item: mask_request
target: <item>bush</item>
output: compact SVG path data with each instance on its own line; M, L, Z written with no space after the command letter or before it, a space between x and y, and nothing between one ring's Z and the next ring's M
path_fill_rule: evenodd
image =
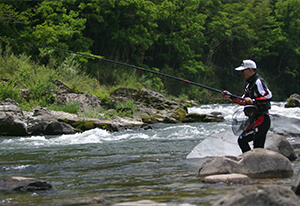
M6 100L4 99L9 98L17 102L20 102L21 100L21 98L19 94L19 91L15 90L14 87L14 83L10 82L8 82L4 85L0 83L0 101L2 100Z
M48 107L51 109L57 111L63 111L68 113L77 114L80 112L81 108L79 103L77 102L68 102L64 105L60 105L54 104Z

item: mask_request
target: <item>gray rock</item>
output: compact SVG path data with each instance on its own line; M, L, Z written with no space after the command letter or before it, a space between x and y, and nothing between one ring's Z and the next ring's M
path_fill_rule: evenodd
M223 174L219 175L214 175L206 176L203 180L203 182L208 183L218 183L235 184L247 184L252 182L251 177L250 179L247 175L239 174Z
M26 100L26 101L30 101L31 97L31 95L34 93L28 89L21 89L20 93L20 97Z
M27 126L25 117L23 111L18 106L17 108L17 103L10 99L5 99L7 100L0 101L0 135L19 136L26 136L27 132L26 128Z
M299 128L300 123L300 119L293 118L287 117L280 115L272 115L270 116L271 120L271 126L270 131L271 131L275 133L287 136L293 136L300 137L300 126Z
M132 89L128 88L120 88L111 93L111 102L108 104L113 108L116 104L128 101L133 101L137 106L137 111L140 115L140 119L146 123L178 123L182 121L187 112L187 107L181 103L176 102L168 99L161 94L157 92L150 90L145 89L139 90Z
M66 123L57 121L61 118L66 119L64 118L69 118L73 120L75 119L79 121L79 120L76 115L71 114L63 112L59 112L53 111L49 109L41 107L34 107L33 109L34 111L32 115L28 115L28 125L27 130L29 135L56 135L69 134L73 134L76 132L74 128L70 125Z
M46 127L44 133L44 135L54 135L71 134L75 134L75 131L73 127L63 122L54 121L54 122L49 123Z
M284 136L269 132L267 136L266 145L265 143L265 148L279 153L283 155L292 161L297 159L297 156L294 150L294 149L290 143Z
M76 201L74 201L67 205L91 205L98 206L103 205L105 204L105 200L101 197L93 197L95 198L88 199L84 199Z
M215 206L264 206L268 205L277 206L298 206L299 204L296 195L290 189L283 186L273 185L246 185L239 188L231 192L212 205Z
M211 158L204 162L199 170L198 177L204 177L209 175L222 174L230 174L234 173L243 174L247 175L252 178L289 177L293 175L293 170L292 166L290 162L287 158L280 154L276 152L269 150L257 148L242 154L237 157L232 156L218 157Z
M40 121L38 122L34 122L28 125L27 130L29 135L43 135L47 126L50 122L51 121Z
M72 93L64 93L62 94L58 94L56 95L57 101L58 104L62 104L63 105L69 102L73 103L77 103L79 104L81 108L85 109L90 107L95 108L101 108L101 104L102 104L101 100L97 97L93 95L88 94Z
M285 107L300 107L300 95L298 94L292 94L288 99L286 105L285 103Z
M73 103L78 103L82 109L86 109L91 107L94 108L100 108L102 103L102 101L97 97L96 96L84 93L76 93L71 89L60 81L56 80L54 83L58 88L56 89L56 93L53 95L56 97L57 101L57 103L63 105L70 102Z
M19 191L28 191L47 190L52 189L52 185L46 182L47 181L38 180L33 178L19 177L10 177L0 181L0 190L9 191L14 191L12 190Z
M298 173L293 184L291 189L295 192L296 195L300 195L300 171L298 171Z
M202 141L188 154L187 159L198 158L208 157L215 156L227 156L225 155L236 156L242 154L237 142L237 137L233 134L231 130L227 130L222 132L212 134L212 135L206 138ZM265 146L266 149L269 149L280 153L286 157L291 160L296 160L297 156L290 142L288 142L285 136L279 135L273 132L269 131L267 134Z
M119 203L112 205L115 206L193 206L193 205L185 203L181 204L167 203L160 203L149 200L139 200L141 201L129 202Z
M218 115L208 114L188 113L190 114L188 114L183 118L182 122L188 123L189 122L221 122L225 121L224 117Z

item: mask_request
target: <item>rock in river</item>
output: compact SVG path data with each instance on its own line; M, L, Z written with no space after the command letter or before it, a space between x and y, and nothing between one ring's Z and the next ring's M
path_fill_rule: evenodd
M202 177L210 175L219 174L230 174L234 173L243 174L247 175L252 178L263 178L289 177L293 175L293 169L289 159L285 157L279 153L269 150L258 148L257 149L251 150L236 157L232 156L216 157L209 159L203 163L199 171L198 176Z
M299 204L296 195L290 189L283 186L273 185L246 185L239 188L231 192L212 205L215 206L234 206L232 205L241 206L265 206L269 205L276 206L284 206L282 205L291 206L298 206Z
M33 178L19 177L10 177L0 180L0 190L9 191L28 191L47 190L52 189L52 185L46 182L47 181L38 180Z

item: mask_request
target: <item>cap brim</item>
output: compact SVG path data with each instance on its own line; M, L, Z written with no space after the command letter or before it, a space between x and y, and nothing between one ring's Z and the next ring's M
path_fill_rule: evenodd
M248 69L243 66L241 66L234 69L237 71L242 71Z

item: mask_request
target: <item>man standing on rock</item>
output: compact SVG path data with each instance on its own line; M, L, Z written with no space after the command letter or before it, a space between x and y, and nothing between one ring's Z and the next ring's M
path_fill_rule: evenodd
M254 120L249 127L246 128L243 132L238 138L238 143L243 153L251 150L248 142L253 141L254 148L264 148L265 141L267 133L270 127L270 119L268 110L271 108L270 102L272 98L272 93L268 88L264 80L258 75L257 70L256 63L252 60L247 59L243 61L242 65L234 69L237 71L241 71L242 76L248 83L245 89L244 93L242 97L244 100L235 99L234 97L230 96L230 92L225 90L222 94L224 98L232 98L233 102L242 105L252 105L255 110L258 112L253 116Z

